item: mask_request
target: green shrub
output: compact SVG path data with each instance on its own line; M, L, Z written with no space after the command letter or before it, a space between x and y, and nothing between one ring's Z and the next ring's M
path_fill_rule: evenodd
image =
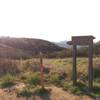
M38 95L42 95L50 93L51 89L48 89L37 87L34 92L34 94Z
M50 79L50 83L51 83L55 85L59 86L61 82L60 78L58 74L53 74L55 75L51 75Z
M32 75L31 75L27 77L27 83L31 85L39 85L40 83L40 75L36 74Z
M68 83L64 83L63 85L63 89L66 91L68 91L74 94L75 94L79 95L88 93L87 89L88 89L85 85L81 83L77 83L76 87L75 85L74 87L72 84Z
M15 84L14 81L14 77L10 74L9 73L7 74L6 75L2 77L1 88L4 88L13 86Z
M80 87L76 87L78 86L74 87L70 87L70 91L75 94L79 94L78 95L83 93L83 91L81 91Z
M29 97L33 94L31 90L27 88L22 89L24 90L18 91L17 92L17 96L28 97Z
M67 84L69 83L64 83L63 86L64 91L65 90L69 90L69 89L71 85Z

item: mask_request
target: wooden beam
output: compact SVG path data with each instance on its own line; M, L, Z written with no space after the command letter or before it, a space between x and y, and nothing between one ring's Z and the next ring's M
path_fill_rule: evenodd
M91 36L73 36L72 39L72 41L70 41L66 42L70 45L73 45L73 85L76 85L77 83L77 74L76 61L76 51L77 53L76 46L79 45L89 45L89 58L88 71L88 81L89 89L92 90L93 88L93 39L95 39L95 37Z
M93 40L91 40L89 44L89 61L88 72L88 76L89 88L91 91L93 88Z
M40 51L40 61L41 73L41 86L43 90L44 88L44 72L43 59L43 55Z
M76 85L77 83L77 74L76 61L76 45L73 45L73 85Z

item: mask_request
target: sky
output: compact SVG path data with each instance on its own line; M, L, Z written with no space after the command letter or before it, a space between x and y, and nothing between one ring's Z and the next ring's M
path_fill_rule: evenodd
M86 35L92 35L96 37L96 41L100 40L100 0L0 0L0 36L20 37L37 38L58 42L58 41L69 40L71 39L71 36Z

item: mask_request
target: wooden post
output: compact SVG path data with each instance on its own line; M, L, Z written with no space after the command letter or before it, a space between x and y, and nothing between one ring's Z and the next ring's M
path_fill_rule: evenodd
M88 72L88 76L89 88L91 91L93 88L93 40L91 40L89 44L89 61Z
M73 85L76 85L77 83L77 74L76 61L76 45L89 45L89 58L88 71L88 81L89 89L92 90L93 88L93 39L95 39L95 37L94 37L90 35L91 36L74 36L72 37L72 41L66 42L70 45L73 45Z
M41 52L40 53L40 61L41 73L41 86L43 90L44 88L44 76L43 73L44 75L43 71L44 67L43 66L43 60L42 56L43 56Z
M77 83L77 75L76 62L76 46L77 45L73 44L73 85L76 85Z

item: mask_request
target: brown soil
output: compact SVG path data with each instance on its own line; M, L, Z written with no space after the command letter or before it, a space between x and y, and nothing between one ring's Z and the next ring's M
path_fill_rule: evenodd
M0 89L0 100L91 100L93 99L87 96L80 96L68 93L69 92L64 91L60 88L54 86L48 87L45 88L50 89L52 90L50 92L40 96L34 96L30 98L17 97L14 91L16 89L21 89L25 87L25 85L23 84L19 84L21 85L17 85L10 89L9 88L5 89Z

